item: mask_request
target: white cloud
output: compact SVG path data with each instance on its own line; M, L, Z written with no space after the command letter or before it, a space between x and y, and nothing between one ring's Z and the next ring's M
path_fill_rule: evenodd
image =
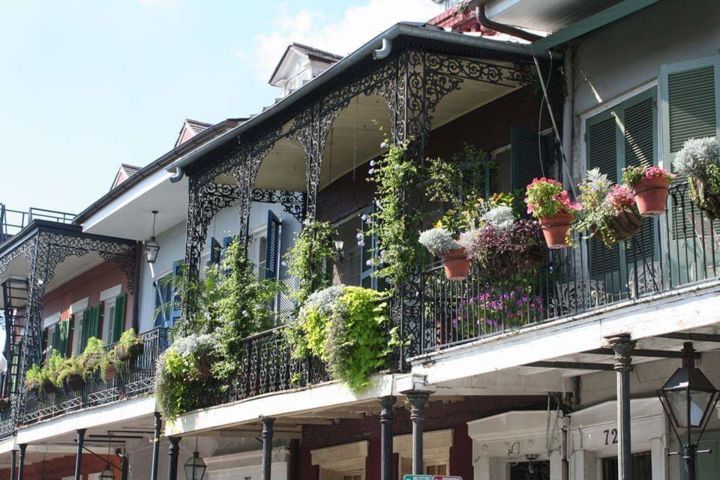
M288 45L294 41L342 55L346 55L396 23L403 21L416 22L425 22L442 11L442 7L429 0L363 0L361 4L347 7L339 20L333 23L324 22L325 16L322 12L307 9L291 12L288 4L280 4L277 8L277 15L273 22L274 31L256 36L253 54L254 69L263 80L268 78Z

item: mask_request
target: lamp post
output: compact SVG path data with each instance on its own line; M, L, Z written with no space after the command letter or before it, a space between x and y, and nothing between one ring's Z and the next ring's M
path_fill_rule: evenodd
M661 403L670 422L672 428L682 447L682 453L685 475L685 480L696 480L696 465L697 447L704 432L720 393L700 369L695 367L695 352L691 342L685 342L682 351L683 355L682 364L658 392ZM694 440L693 434L698 434Z
M150 239L144 242L145 248L146 258L147 264L154 264L157 258L160 248L155 236L155 229L157 210L152 210L153 218L152 235Z

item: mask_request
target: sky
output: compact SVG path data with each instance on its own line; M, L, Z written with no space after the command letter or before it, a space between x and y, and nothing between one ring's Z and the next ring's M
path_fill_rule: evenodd
M27 210L29 206L78 213L109 190L120 163L144 166L172 148L185 118L215 123L224 119L247 116L272 103L280 91L266 83L287 45L294 41L346 55L398 21L425 21L443 9L430 0L297 0L293 2L251 2L244 0L51 0L4 0L0 22L0 201L10 209Z

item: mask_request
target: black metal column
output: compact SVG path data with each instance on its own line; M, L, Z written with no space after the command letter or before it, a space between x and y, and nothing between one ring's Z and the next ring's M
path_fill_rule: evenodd
M393 408L396 399L392 396L388 396L380 398L381 410L380 416L381 434L381 480L393 480L393 423L394 415Z
M179 447L180 437L169 437L170 444L169 451L169 457L170 457L168 473L168 480L177 480L178 476L178 467Z
M410 418L412 422L412 448L413 452L412 467L412 471L413 475L419 475L424 473L423 460L423 443L424 421L424 411L425 405L429 396L429 392L414 392L406 394L411 406L411 411Z
M265 417L262 420L262 432L261 436L262 442L262 480L271 480L272 453L273 427L274 419L275 418Z
M151 480L157 480L158 472L159 461L160 443L160 439L162 424L161 414L158 412L153 413L155 417L154 426L153 449L152 457L151 476Z
M15 478L16 469L17 455L17 450L13 449L11 453L11 463L9 479L12 480Z
M78 429L77 432L77 449L75 467L75 480L82 480L82 460L84 444L86 429Z
M19 447L19 464L17 480L24 480L24 467L27 444L20 444Z
M614 368L616 372L617 386L617 412L618 434L618 480L632 480L631 432L630 391L630 373L632 369L632 360L631 355L636 343L631 340L629 335L625 334L609 338L609 342L615 353L614 358Z

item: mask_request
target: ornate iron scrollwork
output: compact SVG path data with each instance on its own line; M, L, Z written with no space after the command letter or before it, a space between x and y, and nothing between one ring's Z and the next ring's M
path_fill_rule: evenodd
M252 194L252 202L275 203L280 204L285 212L290 214L301 224L304 218L306 197L305 193L301 192L281 190L253 189Z

